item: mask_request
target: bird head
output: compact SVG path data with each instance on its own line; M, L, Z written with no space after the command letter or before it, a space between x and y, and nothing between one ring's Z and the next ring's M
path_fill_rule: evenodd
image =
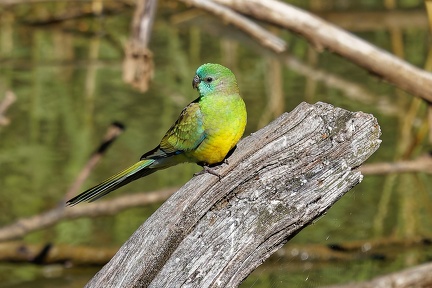
M221 65L217 64L208 63L202 65L197 69L196 74L193 79L192 84L193 88L199 90L200 96L204 96L215 93L229 95L238 94L238 88L236 79L234 75L231 70Z

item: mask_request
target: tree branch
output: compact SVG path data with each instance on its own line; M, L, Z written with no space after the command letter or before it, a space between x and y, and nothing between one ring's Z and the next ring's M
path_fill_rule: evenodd
M163 202L173 194L179 188L169 188L160 191L148 192L129 194L111 199L113 200L100 201L85 205L81 205L72 209L65 209L63 201L62 206L61 206L31 217L21 219L9 225L0 228L0 242L22 237L31 232L43 229L54 225L63 220L70 219L74 219L82 217L96 217L100 216L113 215L126 209L147 205L152 203Z
M242 140L229 160L229 164L220 166L218 171L222 176L221 180L210 174L195 177L163 204L131 237L110 261L85 287L235 287L253 270L294 235L322 214L345 193L361 181L362 177L357 167L369 157L379 146L380 129L374 116L360 112L354 113L323 103L313 105L302 103L293 112L285 114L261 130Z
M289 4L274 0L212 0L212 1L229 7L239 12L293 31L303 36L319 49L328 49L348 59L354 63L381 77L385 80L410 93L425 100L430 103L432 102L432 74L418 68L406 62L383 50L378 48L359 38L307 12L289 5Z
M429 154L425 154L413 160L405 160L393 162L372 163L363 165L360 169L363 174L368 175L379 175L393 173L400 173L421 172L425 173L432 174L432 156Z

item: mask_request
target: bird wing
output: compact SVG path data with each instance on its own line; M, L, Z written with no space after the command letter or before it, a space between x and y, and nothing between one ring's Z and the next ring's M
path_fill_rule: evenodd
M203 125L203 119L199 104L197 102L193 102L185 107L177 120L171 128L170 128L162 139L159 147L167 153L176 153L176 151L190 151L195 149L205 139L205 133Z
M203 124L203 119L200 107L197 101L194 101L184 108L177 120L166 133L162 139L159 146L143 155L141 159L157 158L161 157L163 158L171 155L175 155L194 150L199 146L206 136Z

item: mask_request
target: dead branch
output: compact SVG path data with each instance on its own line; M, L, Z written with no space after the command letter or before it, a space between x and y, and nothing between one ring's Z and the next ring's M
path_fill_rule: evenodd
M229 160L229 164L220 166L218 172L222 178L209 174L195 177L164 203L131 237L120 249L110 262L88 283L87 287L235 287L253 270L294 235L322 214L345 193L359 182L362 176L356 168L378 148L380 129L374 117L360 112L354 113L323 103L312 105L303 103L290 113L286 113L264 128L241 141Z
M319 49L328 49L346 58L400 88L428 102L432 102L432 74L418 68L406 62L383 50L378 48L359 38L307 12L283 2L272 0L212 0L212 1L229 7L239 12L290 30L296 32L304 37Z
M405 160L393 162L375 163L366 164L361 167L360 170L364 175L379 175L393 173L404 173L421 172L425 173L432 174L432 156L429 154L425 154L413 160Z
M158 191L129 194L115 198L111 200L101 201L76 207L73 209L65 209L63 202L61 207L55 208L38 215L35 215L28 218L20 219L14 223L0 228L0 242L14 239L22 237L31 232L43 229L53 225L63 220L80 218L81 217L96 217L100 216L113 215L126 209L162 202L172 195L178 188L170 188Z

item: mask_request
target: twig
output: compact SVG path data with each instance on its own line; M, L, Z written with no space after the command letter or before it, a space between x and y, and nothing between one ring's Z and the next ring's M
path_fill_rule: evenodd
M99 216L112 215L126 209L164 201L179 188L170 188L158 191L138 193L130 194L118 197L111 200L101 201L85 205L77 206L72 209L62 207L58 207L38 215L35 215L28 218L21 219L12 224L0 228L0 242L22 237L31 232L39 230L53 225L62 220L69 219L74 219L82 217L95 217Z

